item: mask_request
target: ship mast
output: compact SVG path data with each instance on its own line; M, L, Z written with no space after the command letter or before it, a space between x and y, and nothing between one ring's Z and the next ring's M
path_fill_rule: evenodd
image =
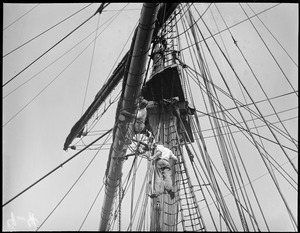
M132 114L136 114L137 108L137 101L140 96L144 75L145 75L147 58L150 47L152 35L155 27L159 5L158 3L145 3L142 9L138 27L136 33L136 38L134 46L124 93L124 97L120 101L118 106ZM125 143L125 138L130 126L127 121L123 121L117 120L115 128L115 134L112 146L110 152L110 162L107 173L105 195L101 214L100 231L104 231L107 230L111 216L112 208L122 174L122 168L127 149L127 145Z
M131 135L127 133L130 131L129 126L131 122L119 120L119 111L125 109L132 114L136 114L138 100L141 95L141 91L145 73L149 50L154 38L162 26L180 3L145 3L142 8L139 25L136 29L132 42L131 48L123 58L111 76L96 95L94 100L82 116L72 128L64 143L64 150L68 150L72 142L76 137L80 137L86 124L92 116L122 79L123 83L122 94L116 112L116 121L114 127L113 143L110 149L106 172L106 188L101 215L99 231L109 230L109 221L111 218L112 208L122 174L122 168L127 149L125 142L126 134L130 139Z

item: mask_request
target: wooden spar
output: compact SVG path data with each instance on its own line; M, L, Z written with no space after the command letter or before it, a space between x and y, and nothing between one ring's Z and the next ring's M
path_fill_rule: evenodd
M128 51L111 76L108 80L103 86L97 94L93 102L82 116L76 123L72 128L64 143L64 150L67 150L74 139L82 130L88 121L101 105L111 92L118 84L124 75L125 65L128 57L129 51ZM156 35L157 31L161 27L176 8L179 3L162 3L160 7L157 18L158 26L154 35Z
M97 110L111 92L117 85L123 77L125 65L128 56L128 52L122 60L112 75L109 79L103 86L98 93L92 103L86 111L78 121L72 128L70 133L66 139L64 145L64 150L67 150L69 146L72 142L74 139L84 127L87 122Z
M122 108L133 114L135 114L137 110L137 101L140 96L145 70L149 50L159 7L159 3L144 3L142 9L134 47L124 93L124 98L120 100L119 105ZM110 162L106 179L105 193L101 215L101 218L99 230L103 231L107 230L111 216L113 203L119 184L122 173L122 167L127 148L125 141L125 137L129 128L127 123L129 122L117 120L114 140L110 152Z

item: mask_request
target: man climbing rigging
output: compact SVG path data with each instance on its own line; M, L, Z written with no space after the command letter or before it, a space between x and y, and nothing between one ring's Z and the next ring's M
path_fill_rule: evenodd
M144 99L140 102L139 107L137 114L137 115L134 126L135 132L135 133L139 133L139 134L143 132L145 128L145 123L147 115L147 109L148 101Z
M136 119L134 114L132 114L125 110L122 110L120 114L119 119L122 121L127 119L128 120L135 118L134 124L133 127L133 132L136 134L144 134L148 137L150 137L152 135L150 131L147 130L145 126L145 122L147 117L147 108L148 102L147 100L142 98L139 104L138 111L136 117ZM128 137L127 139L127 144L130 144L131 142L131 141ZM132 138L131 135L130 138Z
M153 148L154 152L152 156L148 154L148 159L149 161L154 160L156 168L155 171L156 176L154 192L149 196L152 198L157 197L161 194L163 194L165 190L170 194L171 199L173 199L175 195L175 194L172 182L171 171L171 167L168 159L172 159L176 162L177 161L177 157L173 154L171 150L158 143L154 143Z

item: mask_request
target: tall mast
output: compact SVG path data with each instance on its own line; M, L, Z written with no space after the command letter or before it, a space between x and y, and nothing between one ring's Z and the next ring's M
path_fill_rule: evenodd
M137 101L140 96L145 70L148 53L150 46L159 7L159 3L144 3L141 14L136 34L136 38L134 46L126 84L124 91L124 97L119 102L118 106L133 114L135 114L137 110ZM113 144L110 151L110 162L107 173L106 182L106 187L101 216L100 226L99 231L106 231L111 217L113 202L116 195L122 173L122 168L127 149L127 145L125 143L125 138L129 128L129 124L125 121L121 121L117 119Z
M131 64L127 61L130 60L129 53L133 51L128 51L119 64L111 76L96 95L94 100L90 106L72 128L70 132L65 141L63 149L67 150L72 142L82 131L84 127L89 120L117 85L124 76L124 73L126 64ZM179 3L161 3L157 16L157 27L155 27L153 35L154 37L157 33L157 32L176 8Z

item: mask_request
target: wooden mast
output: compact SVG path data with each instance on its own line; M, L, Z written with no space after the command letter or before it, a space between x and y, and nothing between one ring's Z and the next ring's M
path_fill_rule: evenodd
M155 107L148 109L148 121L156 140L163 144L166 147L172 150L177 157L177 146L179 140L176 135L177 119L173 112L173 105L168 106L164 104L164 100L170 100L174 97L181 96L177 99L183 99L183 92L178 91L181 87L178 74L177 66L170 50L174 50L173 43L172 41L167 42L163 35L166 28L159 32L158 35L159 41L157 41L154 47L153 57L153 68L150 80L146 84L143 90L144 98L156 102ZM172 200L168 194L163 194L158 197L153 199L151 203L151 214L150 231L176 231L177 208L178 202L174 199ZM175 185L175 168L173 165L173 161L170 161L172 177L173 179L173 185ZM154 187L157 178L156 172L154 172L153 183ZM155 188L153 187L151 192L153 192ZM167 44L169 44L169 48L167 48ZM169 89L172 91L165 91Z
M116 68L111 76L96 95L94 100L92 103L82 116L76 123L72 128L70 132L65 141L63 149L67 150L72 142L80 133L83 129L85 125L88 121L101 105L111 92L118 84L123 77L125 69L126 63L129 64L128 60L130 60L129 53L133 51L128 51L119 64L117 68ZM155 30L153 34L155 36L160 28L165 22L172 13L175 10L179 3L161 3L159 11L157 15L157 27L153 30Z
M145 70L148 53L150 46L159 7L159 3L144 3L141 13L139 24L137 30L136 38L134 46L126 84L124 91L124 97L120 101L118 106L133 114L135 114L137 110L137 101L140 96ZM127 146L125 142L126 135L129 129L129 122L117 120L115 128L115 137L110 152L110 162L107 173L105 191L105 195L102 208L100 226L99 230L104 231L108 229L114 199L116 195L122 173L122 168L124 160L124 156L126 155Z
M101 216L100 226L99 230L108 230L111 214L113 202L120 180L122 172L123 158L126 153L127 147L124 143L125 136L128 131L128 122L122 122L118 120L119 113L121 109L125 109L134 114L137 110L137 101L141 91L142 82L144 75L146 62L151 42L162 26L180 3L162 3L158 4L152 3L148 3L143 6L141 14L139 27L137 27L131 48L126 54L107 82L96 95L94 100L87 110L72 128L64 143L64 150L67 150L74 139L79 136L85 125L115 87L123 78L123 85L122 96L118 104L116 115L116 123L114 128L113 143L110 149L106 172L106 191Z

